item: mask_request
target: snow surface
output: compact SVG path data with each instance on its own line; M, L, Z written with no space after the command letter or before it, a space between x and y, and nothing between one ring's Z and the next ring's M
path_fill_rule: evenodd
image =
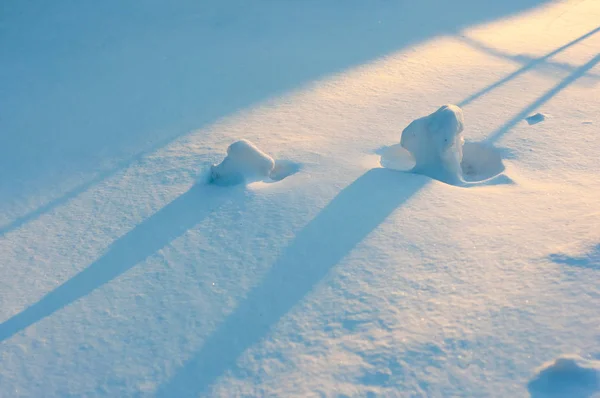
M598 141L600 86L600 1L568 0L340 2L128 1L88 2L62 0L50 2L3 2L0 12L0 171L0 303L0 397L118 396L480 396L519 397L540 392L536 381L548 374L537 367L569 352L591 361L599 356L600 147ZM464 189L425 176L386 168L384 152L397 152L402 128L445 103L458 104L465 112L463 175L476 181L500 173L511 182ZM225 187L195 183L203 171L222 160L228 146L244 137L283 166L299 171L278 182ZM531 126L525 119L538 112L553 116Z

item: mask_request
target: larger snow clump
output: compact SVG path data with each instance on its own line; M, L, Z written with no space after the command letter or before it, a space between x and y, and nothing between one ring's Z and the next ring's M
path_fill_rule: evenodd
M463 155L464 138L462 134L464 127L464 116L461 108L455 105L449 104L441 107L430 115L414 120L403 130L400 144L413 155L415 162L414 172L427 175L451 183L463 181L461 166Z
M575 355L562 355L552 362L547 363L538 368L535 376L529 383L528 388L533 398L540 397L589 397L600 391L600 361L587 360Z

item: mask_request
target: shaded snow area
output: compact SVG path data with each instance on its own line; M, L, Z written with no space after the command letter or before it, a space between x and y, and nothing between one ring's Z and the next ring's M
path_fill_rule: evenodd
M600 0L253 1L105 1L3 1L0 16L0 397L599 397L600 321Z
M551 362L546 364L539 368L534 378L529 384L529 391L533 397L571 397L576 398L591 397L595 394L600 394L600 361L586 360L575 355L564 355Z

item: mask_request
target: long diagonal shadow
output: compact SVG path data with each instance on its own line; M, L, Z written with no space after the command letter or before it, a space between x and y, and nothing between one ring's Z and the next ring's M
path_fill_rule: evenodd
M600 61L600 54L598 54L585 64L575 70L558 84L539 97L539 98L527 106L520 112L486 138L486 142L491 143L495 142L526 117L530 115L536 109L543 105L560 92L566 88L578 79L585 75L585 73L597 65Z
M545 62L554 56L580 42L592 36L600 31L600 26L568 43L539 58L534 60L487 87L473 94L459 103L457 104L462 107L463 107L471 103L482 96L505 84L513 79ZM464 39L467 43L472 44L468 39Z
M30 307L7 320L0 325L0 341L4 341L22 330L92 292L130 269L200 222L231 193L232 189L221 189L209 186L196 185L190 189L112 244L104 255L75 276L56 288Z
M461 36L460 40L472 47L478 50L497 58L503 59L522 64L524 66L518 70L520 74L530 69L542 66L556 70L561 70L565 72L572 72L575 68L572 64L561 62L551 61L550 58L558 53L567 49L576 43L572 42L544 56L540 57L535 57L522 54L514 55L489 46L481 42L469 37ZM600 31L600 27L599 27L575 40L579 42ZM600 75L589 73L586 77L594 81L600 80Z
M153 145L149 148L139 152L133 156L120 162L115 166L98 174L97 176L83 183L68 191L61 196L52 200L30 212L19 217L7 224L0 226L0 237L30 222L75 198L80 194L125 169L129 166L142 159L151 153L167 145L177 137L169 137Z
M425 177L400 173L385 169L371 169L346 188L313 219L297 236L271 268L259 286L253 289L244 300L208 338L197 353L179 370L171 380L161 386L157 393L157 397L187 397L205 393L222 374L235 366L236 361L244 351L260 341L278 321L312 289L332 268L391 214L396 208L409 199L430 181ZM511 119L487 138L487 142L491 143L497 140L526 116L583 75L600 61L600 54L582 66Z
M206 391L221 374L235 365L236 360L245 350L261 340L271 327L305 296L330 270L394 211L427 183L428 179L421 176L405 174L385 169L371 169L343 190L311 221L302 230L273 265L258 287L253 288L244 300L234 311L204 343L201 349L168 383L160 386L157 397L190 397Z

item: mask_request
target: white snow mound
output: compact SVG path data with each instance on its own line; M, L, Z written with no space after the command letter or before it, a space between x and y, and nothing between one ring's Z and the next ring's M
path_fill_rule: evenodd
M537 369L535 377L530 382L528 386L530 394L533 398L540 397L589 397L600 391L600 361L587 360L576 355L564 355L551 362L546 363Z
M270 180L271 181L278 181L297 171L299 167L296 163L288 161L276 161L269 155L261 150L254 144L248 140L242 139L231 144L227 150L227 156L220 164L211 166L210 170L209 183L220 185L234 185L249 182Z
M463 155L464 138L462 134L464 127L464 116L461 108L455 105L449 104L441 107L430 115L414 120L403 131L401 137L401 146L408 150L413 156L416 164L412 172L428 175L441 180L452 183L462 180L461 164Z

